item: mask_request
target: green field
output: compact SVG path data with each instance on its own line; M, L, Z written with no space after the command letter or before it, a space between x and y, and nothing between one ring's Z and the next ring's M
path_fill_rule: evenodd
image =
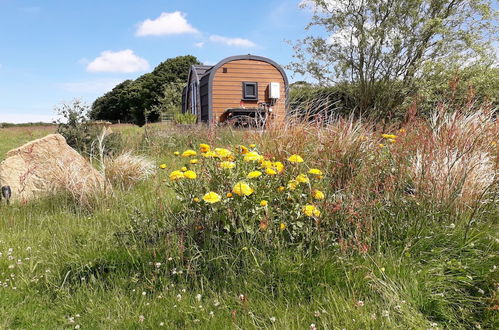
M115 187L112 194L102 194L86 205L78 204L65 192L24 205L14 203L0 208L0 328L87 328L248 329L257 328L280 329L466 329L474 328L493 329L499 325L498 228L499 210L496 177L484 187L479 179L497 171L499 130L496 123L474 126L471 119L459 118L457 127L429 130L425 121L400 130L394 127L386 132L398 135L393 143L366 124L339 122L324 128L305 125L265 133L196 127L188 130L156 124L145 128L121 126L111 128L123 135L123 149L148 157L157 165L157 172L145 181L125 187ZM235 172L229 176L200 156L200 164L191 165L187 158L174 156L173 151L198 150L200 142L234 151L234 145L254 143L260 155L284 162L285 172L272 177L261 175L252 196L225 198L225 192L253 166L237 155ZM266 184L302 169L321 168L325 177L317 183L325 193L325 199L316 203L321 212L314 222L288 205L308 202L307 188L286 189L287 199L274 192L262 192ZM419 150L425 150L421 163L437 164L441 149L460 150L471 142L477 154L488 153L478 163L491 165L477 173L471 155L467 162L454 162L463 172L448 171L445 178L431 170L422 178L411 172ZM9 149L53 132L55 127L0 128L0 160ZM192 192L201 198L207 189L218 190L223 202L213 205L184 198L183 193ZM168 178L170 172L184 166L199 173L197 180L172 182ZM229 218L238 219L231 229L223 230L216 223ZM301 154L304 164L290 164L285 160L292 154ZM266 210L257 204L263 197L270 202ZM262 213L270 220L262 227Z

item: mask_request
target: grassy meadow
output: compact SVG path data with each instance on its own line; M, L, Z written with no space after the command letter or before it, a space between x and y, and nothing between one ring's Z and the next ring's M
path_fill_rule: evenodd
M327 125L301 123L263 132L203 127L182 128L163 124L148 125L144 128L124 125L111 127L122 135L122 150L146 157L154 164L153 174L138 182L114 177L112 191L89 196L85 203L73 199L71 193L63 191L28 204L0 205L0 328L93 329L104 328L233 329L493 329L499 326L498 225L499 216L497 174L499 159L499 126L488 114L478 109L470 113L440 114L427 120L414 119L408 124L382 128L373 123L335 119ZM0 128L0 160L9 149L55 131L54 127ZM127 170L126 162L117 169Z

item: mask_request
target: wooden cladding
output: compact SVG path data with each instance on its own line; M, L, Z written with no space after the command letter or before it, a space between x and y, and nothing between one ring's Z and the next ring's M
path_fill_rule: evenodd
M272 107L274 118L278 120L283 120L285 115L286 84L283 76L279 70L271 64L263 61L242 59L228 62L219 67L214 76L212 90L212 104L213 118L217 121L224 112L229 108L235 108L239 107L242 100L247 107L256 107L258 102L263 102L270 103L271 101L268 97L270 82L276 82L280 84L280 92L281 98L276 101ZM258 96L257 100L243 100L243 82L254 82L258 84Z

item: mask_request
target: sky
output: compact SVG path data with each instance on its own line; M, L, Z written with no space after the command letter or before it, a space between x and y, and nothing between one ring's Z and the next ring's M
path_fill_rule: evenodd
M0 122L21 122L50 121L55 118L54 107L78 97L89 104L123 80L136 78L152 69L166 59L183 55L194 55L205 64L212 65L229 56L249 53L268 57L283 65L291 63L293 51L287 40L295 41L306 36L304 28L310 20L310 11L299 8L299 0L259 0L247 1L225 0L119 0L82 1L70 0L0 0ZM288 71L291 82L295 80Z

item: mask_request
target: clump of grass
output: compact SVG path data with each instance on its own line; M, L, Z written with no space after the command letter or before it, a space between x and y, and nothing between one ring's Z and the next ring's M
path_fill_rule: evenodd
M104 161L104 174L107 180L109 180L112 184L120 187L125 190L129 189L134 185L149 178L154 172L156 167L154 163L144 156L134 155L129 151L128 151L115 157L106 157Z

